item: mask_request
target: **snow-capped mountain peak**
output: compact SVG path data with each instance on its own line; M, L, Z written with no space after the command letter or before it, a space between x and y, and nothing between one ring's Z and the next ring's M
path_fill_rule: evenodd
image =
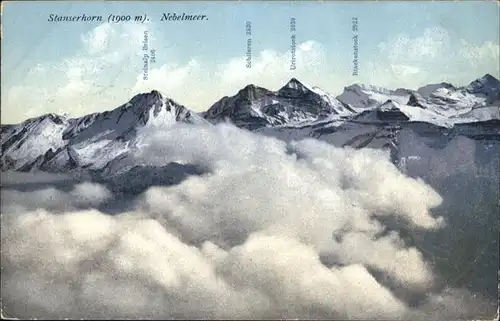
M266 95L270 94L272 92L265 88L257 86L253 84L249 84L242 89L237 93L237 97L238 96L251 100L259 99Z
M419 88L416 92L422 96L428 96L436 91L441 89L452 90L456 90L456 89L452 84L445 82L440 82L442 83L433 84L429 84Z
M488 100L492 102L500 99L500 80L489 74L488 74L471 82L465 89L467 93L485 96Z
M53 113L48 113L50 114L46 114L40 117L40 121L41 120L47 119L56 124L60 124L64 123L67 119L67 117L58 115Z
M229 97L224 97L209 108L204 114L205 118L215 123L228 119L236 125L244 128L253 129L261 127L278 125L297 124L309 121L313 121L334 115L341 117L355 113L352 109L318 87L310 86L292 77L282 88L274 92L261 87L249 85L240 90L236 95Z
M384 103L377 107L379 109L377 110L384 111L395 110L399 108L400 106L400 104L395 101L393 101L389 99Z
M345 87L345 90L350 91L357 92L355 93L368 92L376 92L381 94L390 95L394 92L392 90L382 87L364 84L356 83L349 86Z
M203 113L205 118L212 121L237 118L251 116L259 116L260 114L258 108L253 108L256 102L264 101L265 102L269 101L269 97L272 93L270 90L250 84L241 89L234 96L225 96L211 106L207 111Z
M350 106L356 111L361 112L366 109L374 108L379 105L389 100L395 101L402 104L406 103L410 97L408 90L401 89L397 90L391 90L386 88L361 84L354 84L344 88L344 90L342 94L336 97L341 102Z
M136 95L131 98L127 105L145 105L157 102L157 101L161 101L165 98L164 97L160 92L156 90L152 90L151 92L147 93L140 93Z
M474 88L491 87L496 87L500 86L500 80L499 80L490 74L485 74L484 76L477 79L471 82L467 88L474 89Z
M93 168L100 168L116 157L127 152L129 144L136 139L139 127L146 127L171 126L178 122L197 124L208 124L204 119L193 112L157 91L153 91L136 95L126 103L112 110L70 119L54 114L44 115L27 121L17 125L2 126L2 165L8 163L15 168L28 170L34 166L41 168L66 168L70 165ZM4 159L9 156L9 163Z
M293 77L277 92L281 94L286 94L292 91L297 91L302 93L306 93L312 91L312 87L309 86L298 80L297 78Z

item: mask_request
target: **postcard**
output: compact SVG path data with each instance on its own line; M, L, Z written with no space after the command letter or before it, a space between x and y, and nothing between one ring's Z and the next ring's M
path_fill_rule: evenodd
M500 175L500 7L497 1L102 1L10 1L2 3L1 36L1 312L4 319L191 319L468 320L498 318Z

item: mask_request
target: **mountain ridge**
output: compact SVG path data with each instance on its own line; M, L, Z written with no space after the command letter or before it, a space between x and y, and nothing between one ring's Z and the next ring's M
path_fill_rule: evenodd
M416 93L425 96L432 94L437 88L445 88L462 89L474 92L474 90L478 91L476 84L481 84L481 88L486 82L494 85L494 92L500 91L500 80L488 73L472 81L465 86L457 87L450 83L446 82L425 85L415 90L405 88L389 89L384 87L355 83L345 87L343 92L334 97L338 99L346 90L355 90L352 88L369 89L373 89L388 93L412 94ZM63 119L71 120L97 114L106 114L113 110L108 110L103 112L97 112L86 115L74 117L69 117L52 113L43 114L39 116L31 117L23 121L18 123L0 124L3 128L23 124L27 122L39 120L41 118L48 118L59 122ZM211 106L213 106L220 101L237 95L250 89L255 88L269 93L278 92L284 88L292 82L297 82L307 88L311 88L317 90L321 90L320 87L304 85L304 82L300 81L295 77L292 77L286 84L276 91L273 91L250 83L238 91L238 93L232 96L224 96ZM150 93L139 93L133 96L128 102L117 107L115 109L121 108L126 105L144 95L149 95L161 99L165 97L170 101L187 109L186 107L169 98L154 88ZM421 91L430 86L435 86L436 88L424 95ZM210 109L210 107L207 110L199 112L193 112L191 113L205 115Z
M72 118L51 113L28 119L18 124L1 125L1 170L29 171L34 169L48 171L94 170L101 171L118 167L134 151L139 128L169 126L179 123L202 125L216 124L228 120L238 127L257 132L279 136L286 132L289 137L301 138L335 134L340 145L372 146L376 136L384 132L380 146L393 146L392 129L383 129L426 124L438 128L451 128L460 124L485 124L486 128L495 127L497 123L488 120L500 119L500 104L494 105L500 100L496 98L500 90L500 81L488 74L462 87L455 87L448 83L430 84L415 90L400 88L394 90L367 85L355 84L348 86L341 95L335 97L316 86L310 86L293 77L276 92L251 84L239 90L235 95L223 97L204 112L196 113L156 90L135 95L127 102L111 110ZM347 140L339 139L343 135L351 135ZM372 128L376 132L367 133L368 128ZM485 136L480 132L473 137ZM494 132L487 137L496 137Z
M225 96L211 106L207 111L203 112L203 117L208 120L214 122L219 122L228 118L239 127L250 129L254 129L271 125L282 125L286 123L297 123L320 119L326 117L331 114L348 115L355 112L348 106L344 104L318 87L309 86L300 81L296 78L291 78L286 84L276 91L253 85L248 85L232 96Z
M102 157L98 157L100 162L109 162L121 155L124 148L135 138L138 128L150 126L167 126L179 122L194 124L208 124L204 119L182 105L154 90L136 95L127 102L112 110L99 113L93 113L81 117L69 118L53 114L48 114L29 119L17 125L1 125L2 170L9 169L13 167L23 170L29 170L34 167L50 169L60 167L71 169L75 167L92 167L92 159L98 152L109 150ZM20 160L22 164L14 164Z

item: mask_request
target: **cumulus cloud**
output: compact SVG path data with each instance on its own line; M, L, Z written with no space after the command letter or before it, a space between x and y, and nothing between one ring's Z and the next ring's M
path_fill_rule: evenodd
M190 78L197 78L202 69L200 64L196 59L192 59L184 65L173 63L163 65L157 68L153 68L148 71L147 79L144 79L144 74L140 74L135 78L137 79L135 84L132 89L137 92L148 92L154 89L159 90L164 93L168 93L175 99L181 99L182 103L184 103L183 97L189 96L188 93L195 97L198 97L198 92L193 92L193 88L186 88L186 83L191 83ZM183 95L179 95L181 91Z
M500 55L500 48L499 44L491 41L487 41L479 45L471 44L466 41L462 39L460 42L461 46L459 53L461 60L475 66L481 70L490 70L489 73L495 75L500 75L500 65L498 62ZM459 71L466 72L465 68L461 67Z
M19 210L33 210L42 208L54 212L64 212L74 210L80 208L95 208L112 196L107 189L100 185L85 182L75 186L68 192L53 188L48 188L32 191L20 191L9 189L0 190L1 196L3 201L1 205L3 211L10 213Z
M253 82L258 81L259 83L267 78L271 78L266 85L273 87L288 80L292 74L306 74L324 66L326 62L326 48L319 42L312 40L308 40L297 45L295 54L297 70L290 70L292 53L290 51L280 52L273 50L263 50L253 57L252 62L252 68L246 68L245 57L241 57L230 60L229 62L220 66L219 76L221 80L229 84L236 82L241 86L245 82Z
M291 60L291 52L266 49L252 54L252 67L247 69L246 56L235 57L215 65L203 57L190 59L184 63L168 63L158 67L150 66L147 80L143 80L143 74L139 74L133 87L136 91L149 91L156 89L181 102L190 108L201 111L207 109L221 97L235 94L242 88L251 83L271 89L277 89L294 76L300 79L313 79L321 76L321 72L328 63L326 48L320 43L314 40L308 40L298 44L295 52L296 70L290 70Z
M405 34L398 35L388 43L383 43L379 45L383 52L388 53L389 60L406 59L416 61L428 58L435 58L439 55L441 55L446 48L446 46L450 40L448 33L444 28L438 27L424 29L423 35L413 38L411 38Z
M401 293L416 293L425 297L435 282L435 272L418 249L406 243L397 229L388 230L383 218L392 217L402 226L412 226L425 230L438 230L445 225L431 211L443 201L433 189L419 180L404 176L389 160L389 155L379 151L342 149L312 140L288 143L223 125L203 128L177 125L169 129L141 133L143 147L137 158L156 166L173 161L198 164L208 169L204 175L190 177L176 186L151 188L139 197L133 209L116 215L105 214L95 209L109 196L104 188L87 183L65 192L46 189L23 193L2 190L1 250L2 260L2 302L5 314L22 317L123 318L324 318L417 319L423 316L448 316L452 314L437 303L438 296L430 296L421 308L412 306ZM461 301L452 294L450 299L458 305Z
M92 55L100 53L108 49L113 36L115 35L114 25L109 23L105 23L98 26L86 34L81 35L81 39L87 52Z
M141 48L145 30L153 28L148 24L114 24L104 23L80 36L80 46L73 54L61 57L60 61L49 61L37 64L27 72L22 84L16 84L5 90L5 97L1 101L7 106L14 106L11 112L2 114L2 123L15 122L46 113L52 113L78 115L101 111L104 105L106 109L115 107L122 103L124 98L115 98L118 89L113 88L123 77L132 79L141 69ZM150 41L154 41L154 33L150 36ZM133 94L129 89L128 94Z
M402 87L415 89L426 84L447 81L457 85L465 85L472 81L471 74L479 77L487 73L500 77L499 52L499 45L490 41L479 44L473 44L464 39L457 39L451 36L449 31L442 27L431 27L425 29L422 34L412 38L406 34L398 34L377 45L379 52L375 55L374 59L370 58L366 63L362 63L360 73L366 82L391 88L398 88ZM439 73L439 80L435 77Z

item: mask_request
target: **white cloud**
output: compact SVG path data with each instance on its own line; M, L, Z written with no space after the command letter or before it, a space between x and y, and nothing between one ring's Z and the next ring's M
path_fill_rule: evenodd
M497 68L490 73L494 73L498 74L500 71L500 64L498 60L500 56L500 47L498 43L496 44L490 41L486 42L481 45L475 45L467 43L465 40L461 40L461 44L460 55L472 64L479 64L489 66L495 66L495 62Z
M407 34L399 34L385 42L378 45L379 48L382 55L387 57L391 61L418 61L436 58L440 56L450 43L450 39L447 31L440 27L426 28L422 35L411 39Z
M186 89L183 93L188 93L192 88L185 88L186 84L189 83L191 78L196 77L196 74L200 72L200 65L196 60L192 59L185 65L179 65L174 63L162 65L158 68L154 68L148 71L148 76L145 81L142 73L137 77L137 81L133 88L134 91L139 92L146 92L155 89L167 94L174 92L174 93L178 93L179 90Z
M426 84L444 81L449 81L457 85L464 85L483 75L489 73L500 77L499 54L499 45L491 42L486 42L481 45L474 45L463 39L457 40L451 38L447 30L441 27L426 28L422 35L412 38L405 34L400 34L378 45L379 54L365 63L361 63L362 67L361 75L367 83L394 88L403 87L415 89Z
M399 78L403 78L416 75L420 72L420 69L416 67L405 65L390 65L390 67L394 75L395 75Z
M120 86L123 78L129 78L135 75L140 68L144 30L152 29L149 25L127 24L113 24L103 23L80 37L82 47L72 56L62 57L60 61L37 64L27 74L23 84L14 86L8 89L5 105L17 107L10 113L2 113L2 122L20 121L29 117L51 112L60 113L66 112L71 115L80 115L97 111L102 111L103 107L112 108L114 104L122 104L123 96L117 99L112 96L119 92L123 95L123 89L119 88L113 89L114 85ZM149 35L149 41L155 41L154 32Z
M296 70L290 70L291 58L291 51L279 52L275 50L263 50L252 55L252 68L247 68L246 58L242 56L233 58L226 62L211 68L206 60L192 59L184 64L171 63L150 69L148 75L148 80L143 80L143 72L138 73L134 87L134 91L148 91L155 89L162 91L167 95L196 110L205 110L213 103L224 96L234 94L247 85L251 83L272 89L278 89L277 86L283 85L293 76L300 78L312 78L319 75L327 62L326 49L320 43L310 40L297 45L296 55Z
M221 82L227 86L233 84L239 85L239 89L249 83L253 83L274 88L278 85L282 85L293 76L300 78L301 76L306 77L324 67L327 61L326 50L323 45L313 40L309 40L298 45L295 52L296 64L296 70L291 70L291 59L292 55L290 51L282 52L278 52L274 50L264 50L256 54L252 57L252 68L246 68L246 62L245 57L241 57L235 58L226 63L219 66L217 75Z
M108 49L110 42L112 37L116 35L116 31L114 29L112 24L108 23L105 23L95 28L90 32L81 36L81 39L85 47L85 50L90 54L96 54L101 53L107 49Z
M15 212L16 209L29 210L35 210L41 208L49 210L53 212L60 212L69 211L84 207L97 207L109 198L111 195L107 189L100 185L88 183L84 183L75 186L70 192L62 192L54 188L39 190L32 192L23 192L7 190L1 190L1 196L4 201L1 206L3 211L10 212Z
M366 319L401 319L458 318L470 312L462 299L451 294L443 294L447 301L464 308L451 311L437 301L441 294L433 294L422 308L410 306L400 291L425 295L434 284L435 276L431 267L417 249L409 246L401 239L399 228L409 225L424 231L441 227L440 222L430 211L441 203L441 197L422 181L403 176L389 160L389 155L380 151L341 149L312 139L290 144L225 125L214 127L197 127L177 125L172 128L143 133L147 144L137 156L152 164L162 164L174 160L202 165L211 173L188 178L176 186L149 188L138 201L135 208L111 216L93 209L110 197L103 187L86 184L67 192L45 189L30 192L2 191L1 247L2 263L2 302L5 314L26 317L118 318L275 319L289 318ZM386 227L380 217L393 217L398 224L395 231L383 236ZM325 265L320 258L326 256L331 264ZM379 271L388 277L378 276L372 271ZM391 290L396 284L400 292Z

